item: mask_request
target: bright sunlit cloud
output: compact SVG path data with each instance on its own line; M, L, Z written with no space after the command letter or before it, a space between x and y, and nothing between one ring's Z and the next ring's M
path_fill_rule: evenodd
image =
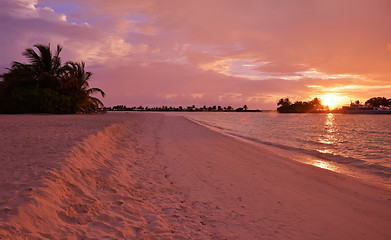
M329 91L338 92L342 92L347 90L360 92L363 91L373 90L380 89L391 89L391 85L383 85L385 86L374 85L370 86L366 85L348 85L344 86L338 86L326 89Z
M364 78L359 75L351 74L329 74L321 72L313 68L306 71L298 72L296 73L300 76L299 77L305 78L322 79L326 80L329 79L347 79L345 78L354 79L362 79Z

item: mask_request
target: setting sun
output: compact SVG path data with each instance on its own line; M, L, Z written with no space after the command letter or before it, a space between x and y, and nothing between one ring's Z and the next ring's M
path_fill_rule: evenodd
M321 101L322 99L322 104L329 107L331 109L333 109L337 107L345 104L346 103L346 99L344 97L338 96L334 94L327 94L320 97Z

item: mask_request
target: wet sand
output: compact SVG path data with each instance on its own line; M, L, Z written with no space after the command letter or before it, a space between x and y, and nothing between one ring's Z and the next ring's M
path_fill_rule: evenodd
M259 146L243 142L210 130L181 117L150 113L133 113L118 115L109 114L92 117L72 115L66 117L48 116L37 116L31 121L17 121L10 119L1 122L2 134L10 134L10 124L20 132L1 140L2 161L0 192L0 238L21 239L275 239L391 239L391 192L389 188L293 161L277 155ZM47 121L38 126L41 118ZM18 119L24 116L12 116Z

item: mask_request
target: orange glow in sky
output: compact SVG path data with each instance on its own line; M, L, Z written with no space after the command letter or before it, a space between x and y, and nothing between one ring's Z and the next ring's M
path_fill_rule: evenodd
M348 100L347 101L346 97L339 96L335 94L326 94L322 96L320 96L320 100L321 99L323 105L328 106L330 110L334 109L338 107L341 107L342 105L346 105Z

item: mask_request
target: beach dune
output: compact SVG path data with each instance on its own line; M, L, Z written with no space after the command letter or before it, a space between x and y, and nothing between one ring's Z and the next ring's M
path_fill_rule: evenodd
M55 135L50 128L35 129L27 123L19 124L18 129L28 128L45 135L46 145L17 145L17 135L2 141L2 162L0 192L0 239L391 239L391 191L389 187L375 184L294 161L271 152L259 145L252 144L215 132L179 116L149 113L109 114L92 117L70 116L63 118L42 115L36 118L55 119L58 123L69 123L69 117L74 119L68 130L74 132L72 137L64 138L64 134ZM95 129L87 129L80 123L86 119L96 123ZM17 124L9 119L8 124Z

